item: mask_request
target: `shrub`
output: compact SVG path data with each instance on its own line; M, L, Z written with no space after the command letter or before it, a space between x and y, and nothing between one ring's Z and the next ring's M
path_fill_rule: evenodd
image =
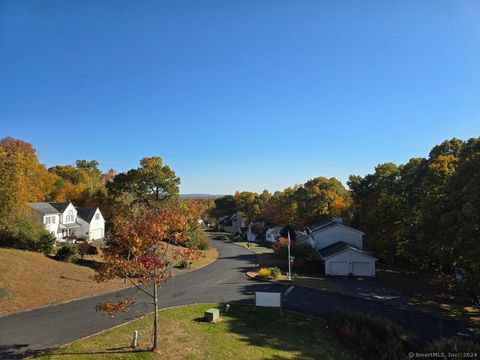
M94 255L98 254L98 249L93 245L92 245L85 241L77 246L78 253L80 254L82 260L85 255Z
M0 235L0 245L26 250L42 252L48 254L53 250L53 245L56 239L53 234L45 230L41 223L40 223L33 217L27 215L17 220L13 227L7 231L2 232Z
M274 267L270 268L271 273L271 277L275 279L277 279L281 277L281 272L279 268L277 267Z
M207 236L203 230L199 228L192 231L189 238L184 244L180 244L188 248L195 247L200 250L207 250L210 246Z
M295 244L294 250L295 254L296 257L300 257L306 261L312 261L316 259L317 254L314 248L310 245L306 243L301 243L299 244Z
M425 352L447 353L480 353L480 344L465 340L458 337L453 337L449 338L440 338L433 341L426 346Z
M269 268L261 268L258 273L257 275L259 278L266 279L276 279L280 277L281 276L281 272L279 268L277 267L273 267Z
M50 232L46 231L45 232L44 234L40 236L38 243L38 250L42 252L46 255L47 255L53 252L53 248L56 241L56 240L55 236Z
M297 243L292 240L290 248L291 256L295 256L295 265L300 266L304 265L307 263L312 261L316 259L317 254L314 248L308 244L304 243ZM276 257L283 259L287 259L288 253L288 239L283 237L279 237L273 246L273 249Z
M56 255L57 259L61 261L70 262L74 260L76 256L77 252L77 247L73 245L64 245L58 249L56 253Z
M181 269L185 269L189 267L189 265L188 261L184 260L182 260L182 261L174 267Z
M257 276L263 279L270 279L272 275L271 272L270 268L261 268L259 271Z
M283 237L279 237L276 241L273 246L273 250L276 256L282 258L286 258L288 255L288 239L287 239Z
M90 255L97 255L99 252L97 247L93 245L90 245L88 248L87 254Z
M336 311L331 317L328 322L329 326L340 340L344 344L356 352L362 357L369 360L389 360L404 359L412 348L414 339L402 328L387 319L371 316L361 313L354 312Z

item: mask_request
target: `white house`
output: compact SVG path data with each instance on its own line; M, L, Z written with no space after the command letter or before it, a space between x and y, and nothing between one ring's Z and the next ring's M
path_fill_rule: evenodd
M78 207L77 209L78 215L77 220L81 227L80 232L81 236L87 237L90 240L96 240L103 239L105 235L105 220L99 208L86 208Z
M282 228L279 226L273 226L275 227L271 227L266 230L266 235L265 235L267 243L268 242L275 243L278 237L280 237L280 233Z
M375 262L377 259L367 252L363 251L363 237L364 233L353 228L343 225L341 219L336 219L332 221L324 221L307 227L307 233L299 237L298 241L310 244L317 250L319 257L324 263L326 275L336 275L375 276Z
M99 209L97 208L75 208L71 202L38 202L29 204L38 220L44 225L45 229L54 234L58 242L64 242L70 239L81 237L85 237L91 240L101 239L104 237L105 221Z
M221 218L219 218L218 223L218 227L220 231L223 231L228 232L233 234L237 234L241 233L241 228L245 226L245 222L244 217L242 212L239 211L229 216L225 216Z

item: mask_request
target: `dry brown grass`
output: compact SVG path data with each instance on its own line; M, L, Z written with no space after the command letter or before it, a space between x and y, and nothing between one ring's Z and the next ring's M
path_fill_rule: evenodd
M122 280L116 280L105 283L94 282L90 277L95 273L90 267L57 261L38 253L20 250L0 248L0 314L65 302L84 297L112 291L129 286ZM191 271L209 264L217 259L218 253L216 249L212 248L205 251L206 256L201 258L192 264ZM84 260L101 262L101 255L86 255ZM177 270L175 273L181 273L189 270Z
M3 313L27 309L44 305L68 301L78 298L115 290L125 286L122 280L99 284L93 281L91 277L95 272L88 267L57 261L38 253L20 250L0 248L0 286L6 294L0 298L0 313Z

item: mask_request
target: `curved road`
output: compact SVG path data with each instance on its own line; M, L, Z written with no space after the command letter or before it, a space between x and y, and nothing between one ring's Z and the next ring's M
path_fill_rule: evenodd
M67 303L0 317L0 359L18 359L76 340L134 319L152 311L149 298L134 288L79 300ZM256 256L246 249L235 245L216 240L210 242L218 249L219 257L213 264L195 271L177 276L160 288L160 308L195 303L238 302L253 303L253 292L258 291L286 292L287 286L248 279L243 272L256 265ZM439 335L468 334L469 330L451 321L444 321L418 312L403 310L367 300L304 288L296 287L281 302L285 309L325 318L337 308L356 310L384 316L393 320L423 338L428 339ZM116 293L135 298L137 304L130 312L117 315L113 320L97 312L93 309L97 303L113 299Z

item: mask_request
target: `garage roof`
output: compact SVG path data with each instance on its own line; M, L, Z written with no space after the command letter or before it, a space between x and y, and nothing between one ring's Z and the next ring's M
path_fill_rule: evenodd
M77 209L78 216L80 217L87 222L90 223L93 218L94 214L95 215L97 208L92 208L80 207L75 208Z
M326 259L330 257L335 256L346 251L351 250L361 254L367 256L376 260L376 258L369 254L351 245L344 242L338 242L329 246L319 250L320 255L324 259Z

